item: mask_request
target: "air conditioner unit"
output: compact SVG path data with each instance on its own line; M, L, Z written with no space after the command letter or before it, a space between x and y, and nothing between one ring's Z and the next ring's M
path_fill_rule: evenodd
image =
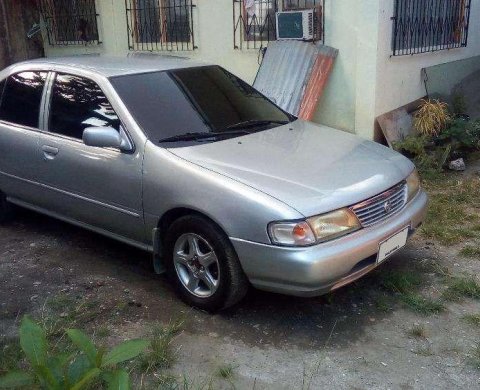
M277 12L276 15L277 39L280 40L313 40L315 33L314 18L315 20L315 10L310 9L308 10L301 10Z

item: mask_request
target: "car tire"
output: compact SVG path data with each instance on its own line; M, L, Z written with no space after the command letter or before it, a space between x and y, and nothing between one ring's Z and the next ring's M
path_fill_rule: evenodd
M12 219L13 215L13 205L7 201L5 194L4 195L1 191L0 194L0 224L3 224L10 221Z
M247 294L249 283L242 269L234 248L226 235L218 226L208 219L198 215L188 215L178 219L171 225L166 234L164 242L165 256L165 263L168 275L181 299L190 305L206 311L213 312L232 306L241 300Z

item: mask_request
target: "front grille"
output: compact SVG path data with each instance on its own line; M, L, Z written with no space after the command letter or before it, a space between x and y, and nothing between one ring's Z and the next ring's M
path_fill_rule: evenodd
M351 207L351 209L355 214L363 227L368 227L381 222L393 215L403 208L407 199L407 187L405 182L402 183L386 191L363 202Z

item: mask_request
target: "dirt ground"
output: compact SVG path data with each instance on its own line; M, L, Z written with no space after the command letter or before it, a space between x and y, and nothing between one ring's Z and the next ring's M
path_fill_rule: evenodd
M426 277L419 289L425 296L438 296L439 275L425 264L436 264L475 274L479 274L480 262L475 258L458 260L455 248L447 249L417 237L405 249L362 280L324 297L304 299L254 291L237 307L221 314L211 315L189 308L177 299L166 279L153 273L150 255L111 240L32 212L20 211L13 223L0 227L0 341L16 337L19 319L27 312L40 317L47 301L60 297L89 302L90 315L84 318L85 327L93 334L103 334L107 342L146 335L154 322L165 323L180 318L185 320L184 329L174 340L176 363L167 372L187 378L200 389L205 381L213 381L213 388L264 389L425 389L480 388L480 371L471 364L471 352L480 340L480 329L462 320L462 316L480 312L480 304L477 300L466 299L448 304L445 311L428 316L411 310L382 288L383 276L391 271L420 270ZM218 366L230 364L234 374L227 380L214 376ZM413 326L422 327L425 334L414 336L410 330Z

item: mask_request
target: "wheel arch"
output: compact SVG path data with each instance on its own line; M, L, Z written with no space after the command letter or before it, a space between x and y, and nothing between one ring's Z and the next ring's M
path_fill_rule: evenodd
M159 219L156 227L153 231L153 241L154 263L155 271L158 273L164 273L163 256L164 247L163 244L163 239L171 224L183 216L192 215L200 216L208 220L218 227L221 232L228 238L228 234L222 225L217 221L208 215L198 210L187 207L175 207L165 212Z

